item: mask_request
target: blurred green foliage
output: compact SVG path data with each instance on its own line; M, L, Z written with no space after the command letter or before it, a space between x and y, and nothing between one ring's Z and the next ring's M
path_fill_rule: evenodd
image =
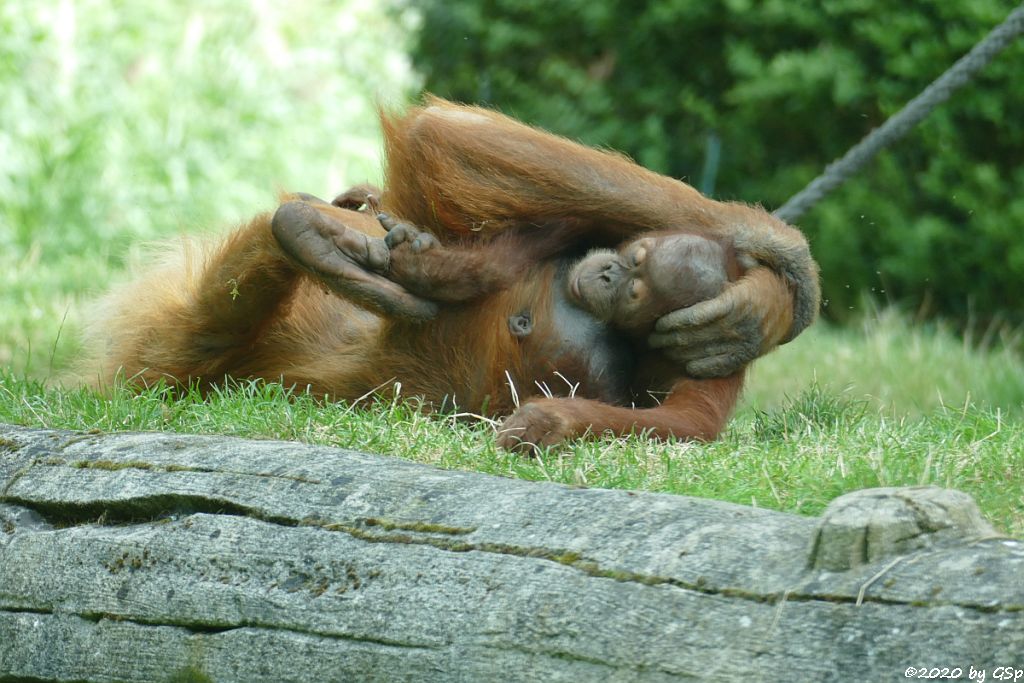
M0 12L0 194L4 225L0 247L26 249L32 245L74 252L127 233L134 239L166 231L167 219L159 213L186 205L199 217L229 217L272 202L276 183L317 182L309 191L323 192L327 167L361 177L377 173L379 135L373 109L373 93L380 88L383 96L403 99L410 80L408 70L393 76L387 68L399 51L362 40L352 43L346 38L373 29L364 22L384 22L381 16L324 1L306 1L289 4L237 2L120 3L110 0L47 2L4 0Z
M646 166L684 179L713 196L779 206L829 163L907 102L1001 21L1018 4L1013 0L909 0L900 4L878 0L761 0L654 0L650 2L574 0L552 3L535 0L420 0L424 20L413 55L430 91L456 100L487 103L517 117L581 141L622 150ZM858 305L862 293L960 319L1024 321L1024 192L1024 129L1018 121L1024 106L1024 39L999 56L977 80L800 221L822 267L826 314L841 319Z
M83 311L75 299L96 295L124 265L131 247L145 240L197 229L222 230L261 209L273 207L276 190L299 190L328 195L354 183L379 177L380 136L374 102L403 103L416 81L404 52L408 29L382 8L355 1L303 0L280 4L255 0L182 0L172 3L126 3L115 0L2 0L0 10L0 364L37 373L60 368L74 350L74 333Z

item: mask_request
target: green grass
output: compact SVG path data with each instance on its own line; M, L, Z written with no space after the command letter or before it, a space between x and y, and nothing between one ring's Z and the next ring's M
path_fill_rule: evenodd
M984 407L1001 409L1014 419L1024 418L1024 360L1019 333L1003 333L997 343L977 344L957 336L945 325L934 323L916 323L896 308L877 310L868 305L859 323L841 327L818 323L796 339L755 364L747 382L746 403L760 408L777 407L783 398L801 393L813 382L829 393L867 402L870 409L911 417L927 415L949 406L958 407L972 404Z
M77 337L90 299L124 276L133 251L144 241L183 233L224 229L271 204L279 187L328 194L377 175L379 141L372 101L399 99L415 80L404 65L402 24L367 4L301 0L258 11L246 0L149 4L96 0L85 13L27 0L4 0L0 10L0 279L0 422L86 430L164 430L300 440L392 454L445 467L592 486L646 489L702 496L814 515L838 494L864 487L930 483L967 490L1001 529L1024 536L1024 368L1018 336L983 344L966 343L940 325L916 323L896 310L870 311L861 325L842 329L820 324L755 365L741 407L722 440L708 445L662 443L636 438L574 443L533 460L495 450L492 425L425 416L408 402L384 399L354 408L321 403L273 385L246 384L200 399L196 394L173 398L159 389L101 397L87 390L60 387L59 379L78 351Z
M640 437L575 442L532 459L496 449L492 423L424 415L412 401L379 398L371 404L355 406L320 402L307 395L296 395L276 384L243 383L203 398L195 392L176 397L163 387L137 392L119 390L106 398L86 389L47 389L43 384L0 374L0 422L80 430L159 430L297 440L395 455L437 466L596 487L642 489L707 497L805 514L817 514L837 495L865 487L931 484L960 489L973 494L991 520L1002 529L1018 536L1024 533L1024 424L997 409L972 406L939 409L913 419L872 408L867 400L853 400L813 385L769 411L743 408L722 439L712 444L665 443Z

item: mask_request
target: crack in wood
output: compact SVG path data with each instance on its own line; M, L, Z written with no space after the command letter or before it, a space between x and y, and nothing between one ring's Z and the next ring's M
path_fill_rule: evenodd
M292 626L280 626L252 620L221 624L214 624L185 620L149 620L129 617L107 612L92 612L56 611L51 609L35 608L17 608L1 607L0 614L32 614L51 617L76 617L92 623L107 621L129 624L140 627L168 627L179 628L197 635L217 635L244 629L249 629L273 632L284 632L335 640L355 642L407 649L428 650L443 649L444 646L408 643L390 639L345 633L330 633Z
M195 514L221 515L250 518L260 522L287 527L315 527L331 532L341 532L363 542L429 546L443 551L456 553L479 552L542 560L563 565L592 577L647 586L669 586L706 595L744 600L761 604L777 604L783 600L793 602L814 602L860 606L867 603L918 608L954 607L986 614L1024 611L1024 605L995 605L941 600L913 601L892 599L879 596L803 593L794 588L770 593L760 593L733 587L713 587L699 581L686 581L676 578L607 568L573 550L478 541L460 540L452 537L474 533L475 527L448 527L428 522L391 521L373 517L356 518L351 523L326 520L312 517L300 519L267 515L262 511L227 500L177 494L166 494L104 504L47 505L18 497L0 500L33 509L54 526L71 526L96 523L100 519L105 526L126 526L165 522L169 519ZM164 514L154 517L144 517L141 512L161 508ZM926 550L906 556L910 560Z
M156 464L140 461L89 460L85 459L71 460L51 457L35 461L30 465L57 466L65 466L77 469L89 469L107 471L114 471L128 469L169 473L179 472L205 473L222 475L226 474L292 481L316 485L324 484L321 480L295 475L284 475L262 472L246 472L228 469L196 466L192 465L162 464Z

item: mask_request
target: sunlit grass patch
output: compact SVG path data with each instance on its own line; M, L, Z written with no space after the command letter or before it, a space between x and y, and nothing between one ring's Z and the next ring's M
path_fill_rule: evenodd
M89 431L151 430L295 440L392 455L440 467L573 485L647 490L711 498L805 514L818 514L835 496L864 487L931 484L961 489L974 495L988 516L1003 530L1024 535L1024 424L1006 420L1001 411L971 406L939 409L917 417L895 417L857 402L833 397L814 386L771 411L742 413L719 441L708 444L663 442L639 436L575 441L530 458L498 450L492 421L425 414L414 401L381 396L355 406L325 401L272 384L246 381L202 396L199 392L159 386L137 391L120 388L103 397L91 390L47 388L39 382L19 379L0 373L0 422Z
M943 325L935 323L917 323L893 307L867 315L858 323L842 329L820 321L793 341L756 362L748 378L743 405L762 410L774 406L816 384L825 394L846 396L849 400L866 400L872 407L891 410L902 415L919 415L929 413L943 406L976 405L1002 409L1016 416L1024 416L1024 358L1020 353L1020 340L1012 335L1003 343L981 347L959 337Z

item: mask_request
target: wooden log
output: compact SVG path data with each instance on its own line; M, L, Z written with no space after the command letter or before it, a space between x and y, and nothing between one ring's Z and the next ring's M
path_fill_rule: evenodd
M994 534L965 494L936 488L879 489L843 496L819 520L682 496L577 488L437 469L393 458L301 444L168 434L80 434L0 425L0 681L236 681L463 680L468 681L901 680L909 667L947 669L966 681L973 669L1024 668L1024 543Z

